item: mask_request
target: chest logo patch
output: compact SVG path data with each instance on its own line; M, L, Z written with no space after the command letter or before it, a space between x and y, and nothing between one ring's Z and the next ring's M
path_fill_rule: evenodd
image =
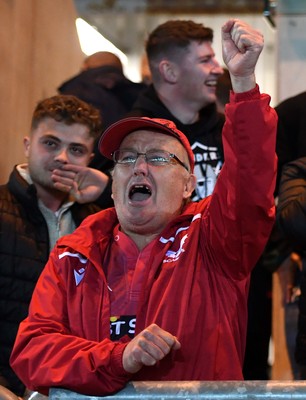
M166 257L163 262L173 262L178 260L181 254L185 251L183 247L188 236L188 234L185 234L180 241L179 249L177 251L169 250L166 253Z
M85 273L85 268L82 268L78 270L74 270L74 274L76 285L77 286L78 286L84 277Z

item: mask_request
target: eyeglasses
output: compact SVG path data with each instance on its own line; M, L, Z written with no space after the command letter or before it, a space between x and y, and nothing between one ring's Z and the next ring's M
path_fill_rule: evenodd
M131 166L135 164L139 156L143 156L148 164L154 166L165 166L170 164L174 161L182 166L189 172L188 166L184 163L174 154L167 151L161 150L150 150L145 153L141 153L131 150L116 150L113 154L113 161L118 164L129 166Z

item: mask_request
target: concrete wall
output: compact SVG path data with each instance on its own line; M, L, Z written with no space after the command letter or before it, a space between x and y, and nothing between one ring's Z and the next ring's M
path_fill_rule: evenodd
M278 15L276 21L277 25L276 52L277 63L276 76L276 91L278 100L280 101L306 90L306 4L305 0L295 0L295 2L284 0L280 0Z

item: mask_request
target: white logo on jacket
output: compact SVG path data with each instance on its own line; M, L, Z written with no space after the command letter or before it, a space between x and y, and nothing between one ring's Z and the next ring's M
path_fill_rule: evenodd
M168 257L168 259L164 259L163 262L170 262L177 261L182 253L186 250L183 249L183 246L188 236L188 234L187 234L183 236L183 237L180 241L180 245L178 250L176 251L168 250L166 253L166 257Z
M77 287L79 284L82 280L85 274L85 268L82 268L78 270L74 270L74 274L76 285Z
M177 261L183 252L185 252L184 246L188 237L188 233L186 233L180 240L178 250L168 250L165 255L165 260L164 258L163 263L166 263L173 262ZM173 244L175 240L179 233L183 231L188 230L190 226L186 226L188 227L182 227L178 229L175 233L175 235L168 238L169 239L162 237L160 238L160 242L165 243L172 242ZM201 214L199 213L194 216L191 222L193 222L197 219L201 218Z
M66 256L77 258L82 264L86 264L87 262L87 258L86 258L82 255L79 253L72 253L67 251L59 255L59 259L61 259ZM77 269L75 267L74 271L74 275L76 284L76 286L78 286L84 277L86 268L82 267Z

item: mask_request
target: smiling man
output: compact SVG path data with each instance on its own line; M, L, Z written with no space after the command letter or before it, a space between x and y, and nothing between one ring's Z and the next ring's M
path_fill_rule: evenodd
M30 388L46 394L51 386L61 387L85 394L102 396L118 391L131 380L241 380L247 320L247 296L250 273L265 246L274 222L274 191L276 172L275 142L277 117L269 105L270 97L259 92L254 73L256 63L263 47L263 36L240 20L230 20L222 26L223 56L231 75L233 90L226 114L227 120L223 130L225 162L212 195L198 202L192 202L191 197L196 183L194 154L186 136L170 120L133 117L118 121L104 132L98 147L104 156L114 160L113 183L114 207L87 218L73 234L61 239L52 253L34 292L28 318L21 323L11 360L12 367Z
M146 43L146 51L152 76L152 83L147 90L140 94L128 116L145 116L153 118L162 118L172 120L176 125L188 138L195 156L195 173L197 180L196 190L193 195L193 200L199 200L211 194L215 185L219 173L223 164L223 150L221 138L221 133L224 121L224 115L217 112L216 101L216 87L218 78L222 75L223 70L216 59L212 45L213 37L213 31L209 28L189 20L170 20L155 28L150 34Z

